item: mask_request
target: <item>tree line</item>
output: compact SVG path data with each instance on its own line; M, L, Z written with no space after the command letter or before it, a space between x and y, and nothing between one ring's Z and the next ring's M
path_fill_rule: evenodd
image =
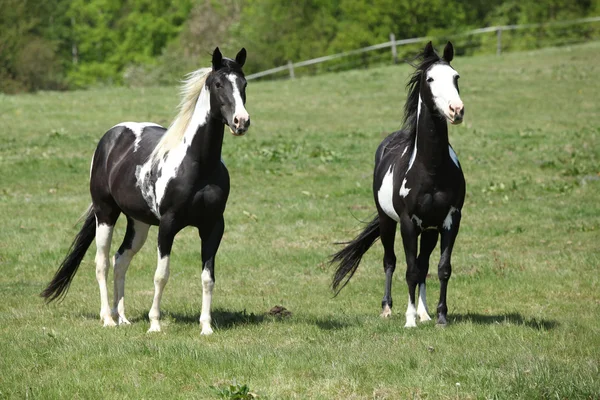
M42 90L66 90L101 85L150 85L173 84L187 72L209 64L211 51L218 45L225 54L234 54L241 47L246 47L249 55L245 72L250 73L286 64L288 60L299 61L367 46L389 40L389 34L394 33L397 39L423 36L448 37L471 29L494 25L523 24L565 20L600 15L600 0L426 0L301 0L295 1L273 0L0 0L0 91L7 93ZM516 49L575 42L597 37L599 23L558 29L538 28L514 36L509 44ZM376 54L365 54L328 65L319 65L306 69L308 73L324 69L341 69L367 65L382 61ZM492 37L472 37L464 39L457 49L462 55L490 51Z

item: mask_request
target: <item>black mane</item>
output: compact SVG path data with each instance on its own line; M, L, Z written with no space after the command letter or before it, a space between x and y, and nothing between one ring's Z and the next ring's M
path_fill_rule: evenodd
M420 89L423 74L433 65L439 62L446 62L435 52L426 56L425 51L423 51L407 62L407 63L415 68L414 72L406 86L408 90L408 96L404 108L403 131L406 130L410 132L412 137L416 132L416 118L418 106Z

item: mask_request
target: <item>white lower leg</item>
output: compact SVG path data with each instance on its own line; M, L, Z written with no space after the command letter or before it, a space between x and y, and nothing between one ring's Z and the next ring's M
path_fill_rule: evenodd
M200 318L201 332L202 335L209 335L213 333L211 325L211 312L212 295L214 286L214 282L211 275L210 270L204 269L201 276L202 280L203 293L202 298L202 309Z
M130 324L130 321L125 317L124 302L125 276L133 255L131 250L125 250L123 254L115 254L113 263L114 269L114 300L112 313L114 318L118 318L118 324Z
M113 227L105 224L97 224L96 229L96 240L97 250L95 259L96 265L96 277L99 285L101 305L100 316L104 326L115 326L116 324L111 314L108 297L107 281L109 265L109 254L111 241L112 237Z
M418 300L417 313L419 316L421 322L430 321L431 319L428 313L427 305L426 300L426 286L424 282L419 285L419 296Z
M406 312L406 322L405 327L416 327L416 320L417 312L415 306L411 301L409 296L408 302L408 306Z
M156 272L154 278L155 293L151 309L149 313L150 325L148 332L157 332L161 330L159 321L160 315L160 303L164 289L169 277L169 266L170 258L168 255L161 258L159 254L159 258Z

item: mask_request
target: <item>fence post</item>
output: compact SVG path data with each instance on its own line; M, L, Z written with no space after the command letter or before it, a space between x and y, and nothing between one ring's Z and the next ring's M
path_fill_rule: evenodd
M502 34L502 30L501 28L497 30L497 55L500 55L502 51L502 38L501 40Z
M395 37L394 33L390 33L390 40L391 44L392 54L393 63L396 64L397 64L397 50L396 46Z
M288 68L290 75L290 79L294 79L295 77L294 71L293 64L291 60L288 60Z

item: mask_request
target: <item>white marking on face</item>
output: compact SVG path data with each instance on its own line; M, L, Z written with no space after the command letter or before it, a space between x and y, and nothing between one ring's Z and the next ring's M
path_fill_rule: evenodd
M382 181L381 186L378 192L378 201L381 208L388 216L398 222L401 221L399 217L393 206L393 168L394 167L390 166L387 172Z
M408 306L406 312L406 321L405 328L412 327L416 327L416 320L417 312L414 305L410 300L410 295L408 301Z
M431 320L430 316L429 316L427 307L426 298L426 285L422 282L419 286L419 295L417 309L417 313L419 316L421 322L427 321Z
M449 211L443 223L443 228L447 230L450 230L452 226L452 214L457 211L458 211L458 209L452 206L451 206Z
M244 105L243 101L241 97L240 91L237 85L237 80L235 74L231 74L227 76L228 80L232 83L233 89L233 95L235 103L235 108L233 117L237 117L240 120L249 120L249 115Z
M156 127L163 127L157 124L149 122L141 122L143 123L135 122L122 122L122 123L115 125L113 128L122 126L132 131L135 137L134 148L135 153L138 149L142 138L143 130L147 127L153 126Z
M449 153L452 160L456 166L460 169L460 167L459 163L458 158L455 152L451 146L449 146Z
M162 202L169 182L176 177L178 169L182 162L188 150L199 127L206 124L210 111L210 90L205 86L202 90L197 101L194 112L184 134L183 140L174 148L167 153L166 157L158 161L157 170L161 173L153 187L150 180L153 162L149 160L141 166L136 167L136 181L139 188L150 209L157 218L160 218L160 206Z
M405 178L402 183L401 187L399 191L400 196L405 198L409 193L411 189L410 188L406 188L407 179Z
M454 120L453 113L450 109L450 104L460 104L462 107L462 102L454 82L458 74L449 64L439 63L431 67L427 72L426 78L427 80L434 79L429 84L435 106L439 112L452 122Z

